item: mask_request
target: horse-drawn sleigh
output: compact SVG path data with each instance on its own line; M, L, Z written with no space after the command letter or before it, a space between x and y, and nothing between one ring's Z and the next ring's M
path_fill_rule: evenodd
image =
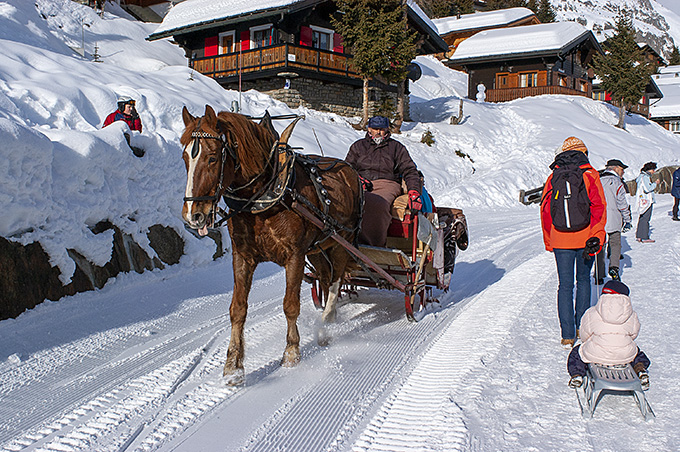
M261 262L272 261L286 269L286 285L283 305L288 327L282 365L291 367L300 361L299 336L296 324L300 309L299 292L303 278L312 283L312 293L315 304L323 310L322 319L325 324L335 319L337 301L342 285L392 288L403 291L407 318L418 321L427 302L431 300L433 288L448 289L445 273L446 247L449 251L448 270L452 270L455 248L465 249L467 245L467 226L461 210L441 209L427 216L404 209L392 223L386 248L356 245L362 215L363 193L358 173L344 161L327 157L298 154L287 144L299 116L278 136L267 113L258 124L245 115L223 112L217 114L207 105L203 117L194 117L184 107L183 114L185 129L180 141L184 148L183 158L187 169L187 181L182 216L187 225L202 235L226 221L232 245L234 284L230 313L232 327L224 373L232 384L243 382L243 328L247 311L247 300L255 267ZM217 205L223 199L229 209L228 213Z

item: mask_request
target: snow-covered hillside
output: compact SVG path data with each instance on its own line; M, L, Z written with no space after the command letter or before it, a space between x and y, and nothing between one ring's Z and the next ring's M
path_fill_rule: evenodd
M87 228L106 218L131 235L154 256L144 232L154 223L166 224L185 234L189 248L184 260L207 262L214 250L183 231L179 214L185 177L178 138L182 131L181 109L185 105L195 114L201 114L206 104L226 110L240 97L237 92L224 90L215 82L187 68L180 49L165 41L148 43L143 39L153 28L109 13L100 19L92 10L68 0L40 0L34 3L12 0L0 10L3 50L0 59L0 143L3 217L0 221L0 235L26 243L39 241L62 272L62 281L68 281L75 268L65 249L74 248L95 264L104 264L110 256L110 237L105 234L95 235ZM427 178L427 187L439 203L460 206L515 206L519 190L538 186L544 181L556 147L569 135L579 135L591 149L591 160L599 168L610 158L619 157L630 165L628 179L649 158L664 164L676 163L679 138L639 116L629 116L626 132L615 128L617 111L611 106L580 97L546 96L497 105L464 101L464 121L459 126L448 125L448 117L458 113L459 98L466 92L464 75L449 70L432 57L420 57L424 77L412 85L412 122L406 124L400 137ZM299 109L308 118L294 133L291 143L318 154L315 131L326 154L343 158L350 144L362 135L351 127L348 118ZM118 126L99 129L106 115L113 110L118 95L135 97L145 131L138 139L148 152L141 160L129 153ZM272 114L291 113L288 107L256 92L243 93L243 113L260 116L267 108ZM80 57L67 46L76 44L81 20L85 25L85 46L97 44L103 63ZM434 134L435 143L430 147L420 142L427 129Z
M677 9L671 10L655 0L551 0L558 21L577 21L593 31L599 40L603 40L612 35L617 16L625 11L631 14L633 18L633 24L637 31L638 40L648 44L667 59L672 51L672 46L680 44L680 17Z

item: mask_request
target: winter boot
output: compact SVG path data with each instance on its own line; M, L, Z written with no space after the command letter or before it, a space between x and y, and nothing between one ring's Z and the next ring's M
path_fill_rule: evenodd
M617 267L610 267L608 273L611 278L616 281L620 281L619 268Z
M583 383L583 379L584 377L580 375L575 375L570 378L568 385L571 388L576 389L581 387Z
M570 349L573 348L575 340L576 339L563 339L565 338L561 339L561 343L562 347L566 349Z
M680 221L680 217L676 216L671 218L673 219L671 220L676 221Z
M644 370L638 373L638 375L642 389L645 391L649 389L650 385L649 376L646 370Z

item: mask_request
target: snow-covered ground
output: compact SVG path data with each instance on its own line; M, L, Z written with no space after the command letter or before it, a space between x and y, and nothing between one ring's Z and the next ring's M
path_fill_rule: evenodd
M349 145L361 136L344 117L303 109L293 110L257 92L238 93L221 89L215 82L188 70L181 50L167 42L144 42L155 26L135 23L109 3L103 19L70 0L0 0L0 235L25 243L39 241L68 282L74 269L65 248L74 248L99 265L111 258L110 237L94 236L87 227L106 218L134 237L153 255L144 234L155 222L172 226L185 237L187 253L178 264L162 271L119 275L102 289L44 303L14 319L0 321L0 451L244 450L329 451L379 451L680 450L680 391L676 292L680 284L680 225L669 218L671 196L660 194L652 220L654 244L638 244L630 231L624 238L623 281L629 284L642 327L638 343L652 360L649 398L658 418L645 424L630 397L605 396L591 421L582 420L574 393L566 385L565 351L560 347L555 297L557 281L553 256L543 250L537 207L518 204L518 191L542 185L558 144L572 134L584 140L597 169L612 157L629 164L625 179L632 179L645 161L680 165L680 138L639 116L627 116L627 131L616 129L617 111L607 104L580 97L544 96L497 105L464 101L464 120L459 126L448 125L467 89L465 77L428 57L418 57L424 76L411 86L412 118L398 139L407 145L438 205L464 207L470 229L471 247L459 255L450 293L438 294L442 304L415 324L405 321L402 296L395 291L361 290L356 298L344 299L329 348L315 345L320 314L313 307L305 284L300 322L302 364L290 370L279 366L286 336L281 302L284 271L273 265L261 265L255 275L246 328L246 386L229 388L220 377L229 335L228 305L232 288L230 257L212 261L214 244L185 233L179 216L185 180L179 141L182 107L201 115L206 103L225 110L239 98L246 114L303 112L308 118L297 127L290 144L318 153L317 136L326 154L343 158ZM121 94L136 98L145 133L133 138L148 151L141 160L131 155L118 126L99 128ZM80 45L84 22L86 58L69 49ZM427 129L435 136L432 148L419 141ZM95 42L103 63L91 62Z

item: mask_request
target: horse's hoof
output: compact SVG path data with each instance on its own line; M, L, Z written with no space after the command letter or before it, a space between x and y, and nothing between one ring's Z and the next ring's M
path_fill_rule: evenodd
M332 338L330 333L326 328L322 326L318 331L317 334L317 344L320 346L325 347L329 345L331 341Z
M298 348L290 348L285 351L281 362L281 366L286 367L295 367L300 361L300 353Z
M230 370L224 369L223 374L226 384L230 386L239 386L245 384L245 374L244 369L239 369Z

